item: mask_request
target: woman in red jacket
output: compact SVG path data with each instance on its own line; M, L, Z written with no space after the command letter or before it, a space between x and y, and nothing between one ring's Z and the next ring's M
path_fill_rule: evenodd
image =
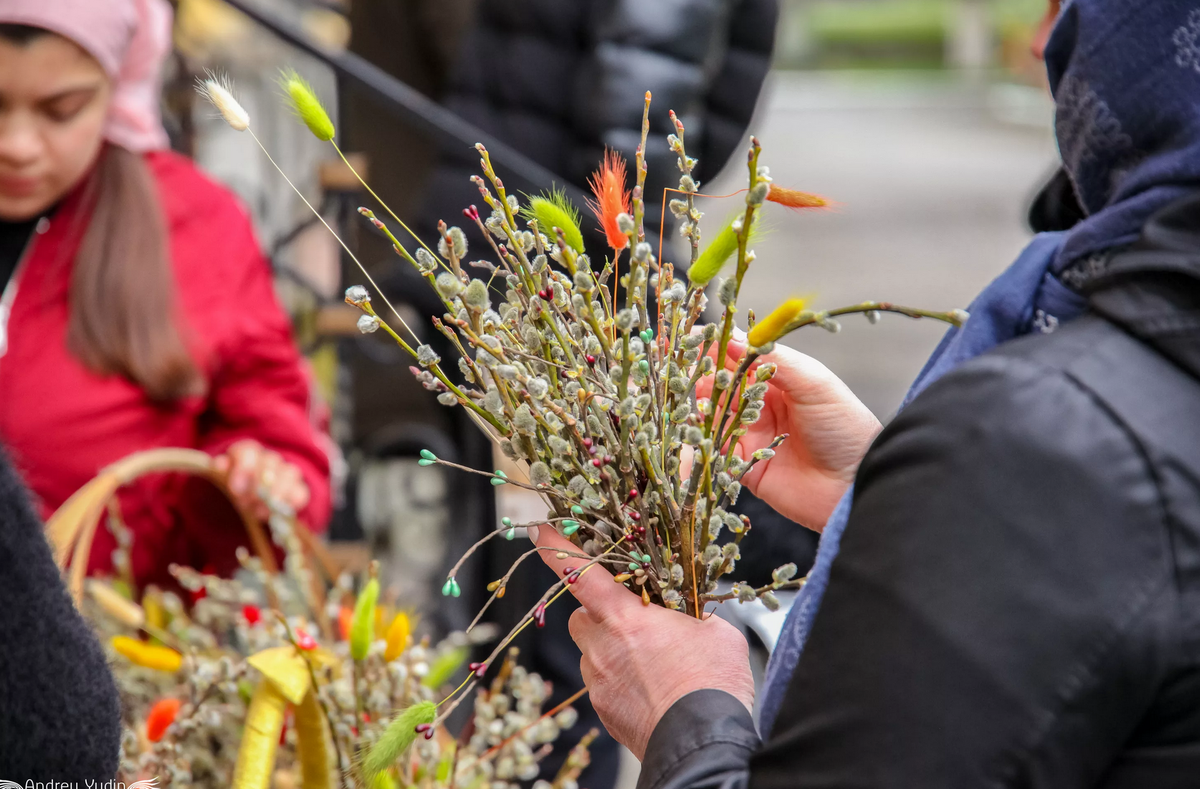
M194 447L215 455L242 504L265 512L264 496L291 505L312 528L323 528L329 514L328 460L310 418L308 384L248 218L233 196L201 174L189 160L169 152L158 114L158 71L169 45L170 11L164 0L4 0L0 5L0 351L0 440L48 516L103 467L133 452L158 447ZM231 508L206 483L163 475L131 485L119 498L123 518L134 534L130 570L139 583L167 582L171 562L229 572L245 535ZM91 558L91 571L111 571L116 538L101 528Z

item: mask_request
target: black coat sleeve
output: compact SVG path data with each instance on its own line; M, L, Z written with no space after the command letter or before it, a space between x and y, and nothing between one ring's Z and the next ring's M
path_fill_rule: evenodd
M1138 447L1126 430L1066 375L1019 358L991 354L933 385L884 431L860 468L854 505L825 598L770 738L751 754L725 746L709 765L689 763L676 741L705 736L735 720L735 711L728 703L705 719L686 720L692 697L683 699L656 730L643 769L658 777L640 789L747 784L754 789L821 787L1056 787L1094 786L1151 703L1170 663L1170 637L1179 609L1160 494Z
M38 519L18 478L0 453L0 777L9 781L64 781L83 786L88 781L106 781L115 777L119 757L120 722L117 692L101 646L69 598Z

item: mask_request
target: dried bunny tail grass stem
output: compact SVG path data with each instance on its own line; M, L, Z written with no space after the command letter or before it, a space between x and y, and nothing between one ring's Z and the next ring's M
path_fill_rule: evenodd
M433 251L424 240L403 221L395 213L390 207L367 183L349 161L335 140L329 141L342 160L358 181L402 229L412 237L418 244L432 255Z
M320 213L291 180L270 154L266 147L254 133L252 129L247 129L253 138L270 162L309 209L338 242L343 249L350 257L399 322L415 341L420 342L418 335L411 329L395 307L390 301L362 263Z
M310 84L293 69L286 69L281 71L279 83L291 108L318 140L331 144L349 170L368 192L409 235L431 254L434 253L418 235L405 224L365 181L349 161L335 141L335 128L323 105Z
M227 77L209 71L208 79L198 82L198 91L216 107L225 121L235 130L248 132L270 162L307 207L334 237L354 262L400 323L415 340L419 339L377 284L363 265L340 237L297 187L273 158L265 146L250 127L249 115L233 96L232 84Z

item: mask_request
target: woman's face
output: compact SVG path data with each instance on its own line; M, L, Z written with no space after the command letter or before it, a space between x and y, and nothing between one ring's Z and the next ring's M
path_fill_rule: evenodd
M0 37L0 220L17 221L33 218L56 203L81 180L98 154L110 96L110 81L98 62L75 44L59 36L48 33L22 44Z
M1048 8L1038 27L1031 47L1033 55L1039 60L1044 61L1045 49L1061 8L1062 0L1048 0Z

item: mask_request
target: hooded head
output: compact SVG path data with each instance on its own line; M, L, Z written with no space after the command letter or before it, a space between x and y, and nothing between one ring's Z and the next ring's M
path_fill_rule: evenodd
M1062 161L1087 218L1071 231L1058 257L1059 268L1098 251L1134 242L1151 213L1200 186L1200 7L1178 0L1067 0L1044 50L1048 74L1056 105L1056 132Z

